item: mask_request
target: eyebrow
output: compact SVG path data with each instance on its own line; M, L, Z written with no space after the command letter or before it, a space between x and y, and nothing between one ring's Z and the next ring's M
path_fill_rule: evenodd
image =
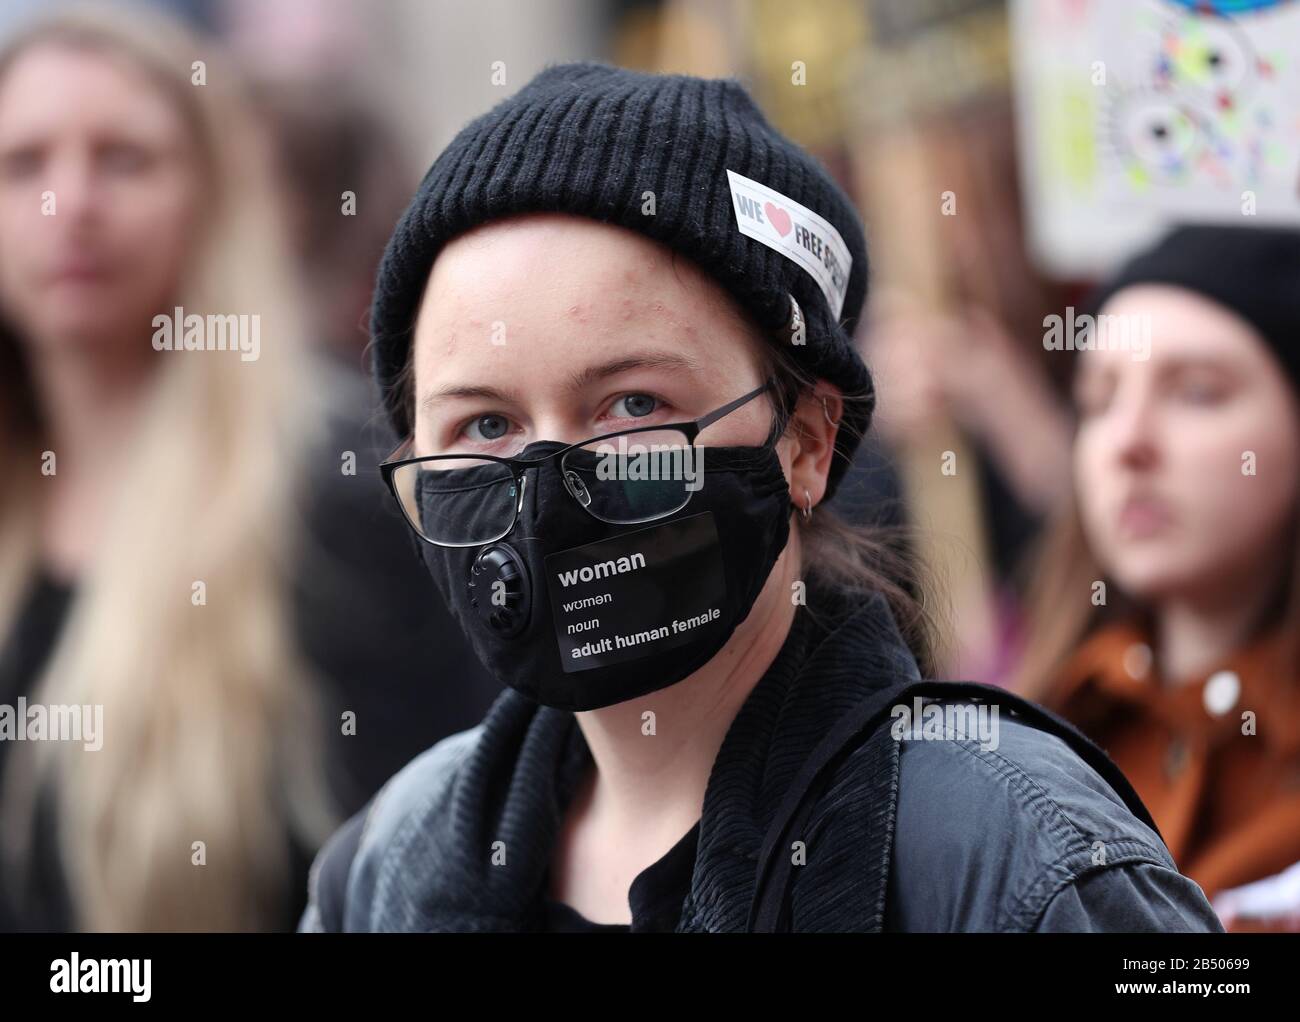
M1218 355L1211 354L1175 356L1169 357L1161 368L1166 373L1186 370L1209 369L1229 373L1233 371L1232 363Z
M587 367L569 375L568 386L570 390L579 391L590 385L636 369L657 368L697 371L703 367L698 360L678 353L659 351L650 351ZM429 412L437 402L453 398L478 399L516 405L522 403L517 392L483 385L456 385L452 384L425 392L420 399L421 408Z
M1208 371L1230 378L1241 376L1239 369L1220 355L1195 353L1187 354L1168 355L1153 365L1157 378L1163 380L1185 372ZM1071 394L1077 394L1079 388L1091 380L1109 381L1117 375L1117 370L1112 366L1093 368L1096 364L1084 362L1075 374L1071 384Z
M455 398L488 400L506 404L519 404L518 395L512 391L501 390L493 387L474 385L450 385L425 392L419 403L424 411L433 411L436 404L440 401Z
M692 371L697 371L702 367L697 360L683 354L663 351L649 351L589 367L571 375L569 382L570 389L577 391L589 385L632 370L648 368L663 368Z
M1189 370L1211 370L1229 374L1236 371L1236 367L1231 359L1225 359L1222 355L1213 353L1170 354L1166 353L1158 359L1153 358L1149 366L1161 377ZM1080 367L1074 378L1083 378L1089 375L1114 374L1116 370L1112 365L1093 369L1094 364L1084 362Z

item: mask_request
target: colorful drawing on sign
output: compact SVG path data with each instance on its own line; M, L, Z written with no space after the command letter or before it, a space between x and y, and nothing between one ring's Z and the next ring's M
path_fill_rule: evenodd
M1093 276L1157 234L1162 224L1181 219L1228 221L1256 215L1263 221L1300 222L1300 0L1253 4L1177 2L1170 0L1014 0L1012 10L1021 160L1028 201L1031 250L1043 265L1057 275Z
M1295 0L1170 0L1175 3L1200 13L1214 14L1226 16L1279 6L1283 4L1295 2Z
M1284 156L1276 98L1267 87L1287 57L1280 51L1260 52L1240 23L1230 18L1176 12L1157 15L1136 38L1151 40L1151 52L1139 55L1139 79L1115 83L1104 93L1099 140L1117 163L1121 177L1138 192L1150 186L1200 183L1227 189L1253 188L1265 178L1268 168L1281 166Z

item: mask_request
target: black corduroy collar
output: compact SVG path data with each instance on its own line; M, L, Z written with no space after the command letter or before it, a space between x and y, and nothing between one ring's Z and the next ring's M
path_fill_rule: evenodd
M692 882L678 929L722 932L744 929L753 893L755 868L765 832L798 768L835 720L877 687L920 675L882 595L848 596L810 588L808 605L799 608L790 632L772 664L747 697L725 735L707 782ZM455 779L449 812L440 815L425 847L441 848L446 868L437 871L435 885L418 892L420 928L430 930L527 930L533 925L563 815L593 758L573 712L538 705L512 689L504 690L485 717L480 738ZM824 875L819 883L828 891L857 890L865 901L858 909L868 917L877 912L890 849L878 842L866 855L879 859L873 885L841 884ZM861 790L841 793L883 816L893 812L883 795L892 778L864 776L850 782ZM854 911L847 903L836 911Z

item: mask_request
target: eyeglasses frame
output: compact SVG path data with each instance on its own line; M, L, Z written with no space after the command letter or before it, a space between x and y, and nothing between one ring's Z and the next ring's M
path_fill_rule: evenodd
M692 447L701 432L715 422L763 394L776 389L777 381L770 377L763 385L695 419L681 422L663 423L610 432L578 441L550 454L535 458L505 457L476 454L451 454L431 455L412 458L395 458L391 455L377 466L382 477L407 522L420 540L431 545L455 549L483 546L500 541L512 533L522 510L526 486L525 470L555 459L561 459L572 451L609 438L637 433L675 430L683 433ZM398 492L394 479L396 471L407 465L440 460L471 460L496 462L508 467L519 491L510 525L499 534L490 539L459 543L441 542L430 539L412 521ZM688 490L686 501L675 509L640 521L655 521L678 512L689 504L693 491ZM640 524L640 522L624 523L609 522L591 510L570 490L577 503L594 518L608 524ZM396 450L407 447L410 441L404 441Z

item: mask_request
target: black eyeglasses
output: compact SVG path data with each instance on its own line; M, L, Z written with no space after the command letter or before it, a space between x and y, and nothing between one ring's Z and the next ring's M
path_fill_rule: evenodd
M593 437L537 458L444 454L413 458L389 458L378 467L413 530L425 541L441 547L476 547L505 538L512 530L522 509L526 484L525 470L557 459L566 491L593 517L612 524L638 524L666 517L685 507L703 482L702 451L694 442L705 428L776 386L774 380L692 421L631 428Z

